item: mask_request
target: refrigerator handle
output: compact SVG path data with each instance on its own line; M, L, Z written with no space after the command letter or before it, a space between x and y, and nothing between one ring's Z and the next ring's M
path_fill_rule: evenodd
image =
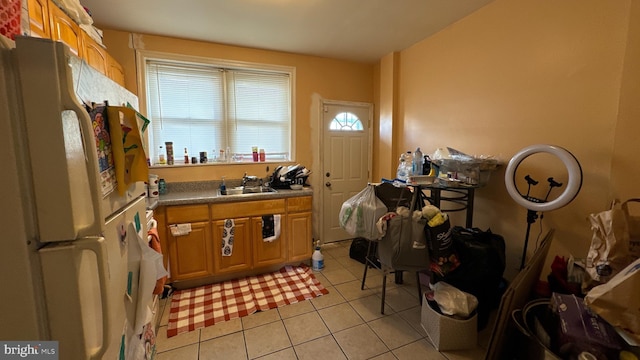
M104 218L102 214L101 196L102 192L100 185L101 181L99 167L98 156L94 146L92 144L94 136L93 128L91 119L87 111L77 99L74 90L73 81L71 71L67 71L65 76L60 77L61 86L60 101L65 110L73 111L77 115L80 126L85 157L87 161L87 175L90 187L92 207L94 215L95 226L95 230L102 232L102 222ZM64 52L58 52L56 55L63 58L58 60L67 67L68 60Z
M102 359L102 357L108 348L110 340L110 315L108 297L109 293L108 284L108 271L107 246L104 237L88 237L74 243L79 251L86 250L95 252L98 270L98 274L102 312L102 344L90 357L90 359Z

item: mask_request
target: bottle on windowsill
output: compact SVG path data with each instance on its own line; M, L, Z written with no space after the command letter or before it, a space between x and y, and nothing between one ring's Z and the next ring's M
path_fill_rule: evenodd
M164 152L164 150L163 146L159 146L158 163L160 165L166 165L166 160Z

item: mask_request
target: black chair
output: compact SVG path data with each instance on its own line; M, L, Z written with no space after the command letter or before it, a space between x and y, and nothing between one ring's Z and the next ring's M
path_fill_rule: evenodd
M372 267L382 271L382 275L381 313L384 314L384 307L386 292L386 279L388 274L394 274L396 284L403 284L403 271L415 271L419 299L422 304L422 291L420 283L420 272L429 269L429 259L427 249L412 249L413 243L407 231L411 232L411 219L401 220L399 217L388 222L388 233L380 240L368 240L368 245L362 282L360 289L364 290L368 269ZM387 207L388 212L396 211L400 205L412 209L422 209L426 196L417 188L417 192L412 192L408 187L397 187L389 183L383 183L375 187L376 195ZM400 232L390 229L398 226L404 227ZM407 260L407 263L403 263L403 259ZM421 235L424 236L424 230Z

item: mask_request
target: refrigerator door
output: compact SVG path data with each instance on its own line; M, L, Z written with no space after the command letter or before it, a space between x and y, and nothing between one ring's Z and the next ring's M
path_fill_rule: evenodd
M107 194L102 193L104 179L100 175L92 121L81 102L87 103L108 101L112 105L138 105L137 97L71 54L64 44L46 39L19 37L16 41L16 66L22 89L22 103L28 140L29 160L31 164L40 238L41 242L65 241L101 233L104 229L105 218L129 204L132 200L145 193L144 185L141 181L131 185L123 197L115 191Z
M39 251L41 262L51 340L59 341L61 358L77 358L114 359L126 353L126 345L132 335L132 325L135 320L134 286L136 281L134 269L130 269L128 251L131 242L137 241L136 235L129 230L132 227L142 233L146 233L144 218L146 207L144 198L140 197L120 212L107 219L104 237L85 238L71 242L50 244Z
M64 241L103 233L104 217L102 213L97 154L93 142L93 129L88 113L78 101L75 95L69 63L69 50L64 44L43 39L17 37L15 50L18 72L23 94L22 99L28 140L33 186L35 196L39 235L42 242Z

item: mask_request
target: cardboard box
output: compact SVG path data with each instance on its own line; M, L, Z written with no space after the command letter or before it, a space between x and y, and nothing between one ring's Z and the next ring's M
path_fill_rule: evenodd
M477 316L475 313L471 318L464 320L460 320L449 316L443 315L434 310L426 299L426 295L423 294L421 317L421 324L436 349L440 351L469 349L477 347Z

